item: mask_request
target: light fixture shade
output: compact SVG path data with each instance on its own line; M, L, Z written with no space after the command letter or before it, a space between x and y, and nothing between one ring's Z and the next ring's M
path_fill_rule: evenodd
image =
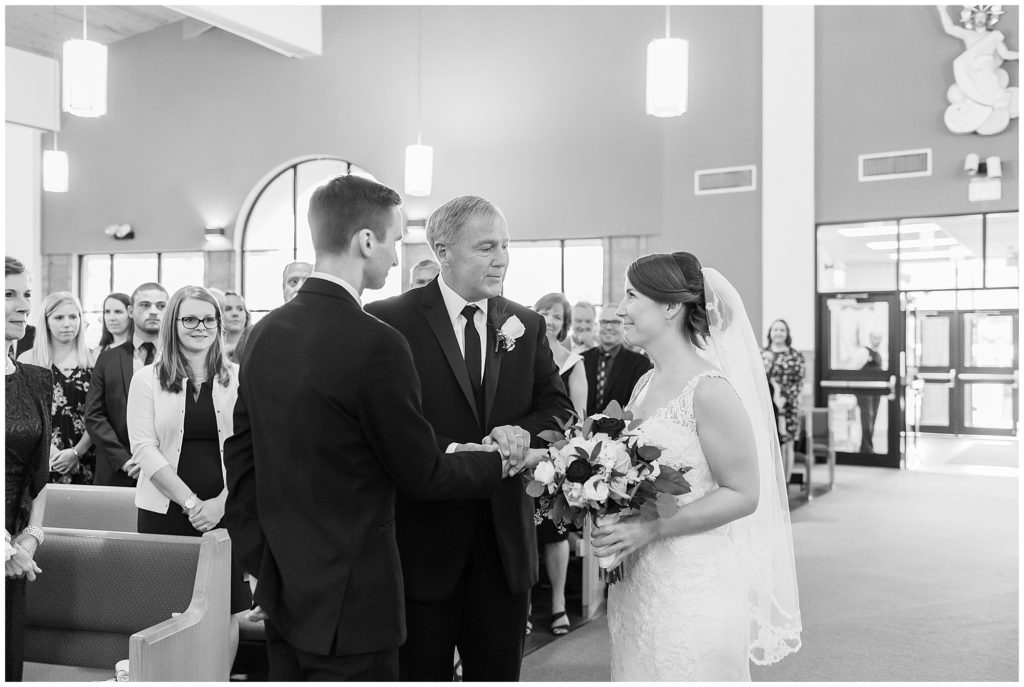
M405 191L407 195L424 197L430 195L432 183L432 172L433 150L431 146L416 144L406 147L405 176Z
M43 155L43 190L49 192L68 192L69 167L68 156L65 151L53 150L44 150Z
M81 39L67 40L63 45L63 110L77 116L86 117L98 117L104 115L107 110L107 47L93 41Z
M687 111L688 101L688 41L677 38L662 38L653 40L649 43L647 53L647 88L646 113L658 117L679 116Z

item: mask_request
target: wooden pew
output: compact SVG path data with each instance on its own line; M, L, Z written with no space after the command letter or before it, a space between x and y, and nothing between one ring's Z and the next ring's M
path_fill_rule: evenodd
M209 532L198 538L45 527L46 541L35 557L43 573L27 586L25 681L89 681L113 678L116 661L130 658L130 681L228 681L230 541L225 530Z
M47 496L43 527L54 527L121 532L137 532L137 508L134 501L135 495L135 487L119 487L80 485L49 484L46 488Z

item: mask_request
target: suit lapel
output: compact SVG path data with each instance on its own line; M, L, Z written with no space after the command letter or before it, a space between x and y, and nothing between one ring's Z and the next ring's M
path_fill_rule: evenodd
M450 367L457 380L465 398L477 419L478 423L480 422L465 360L461 352L438 285L435 281L421 288L423 295L422 301L424 316L441 346Z
M615 358L611 369L608 374L605 384L605 402L607 403L614 385L623 373L623 369L627 362L624 348L618 352ZM596 410L596 412L601 412L605 409L601 408Z
M134 348L129 349L125 348L120 358L120 362L124 395L125 400L128 397L130 385L134 372Z
M489 317L488 317L486 354L485 358L484 389L484 423L483 428L485 432L490 425L490 418L493 407L500 374L500 369L503 358L503 349L497 344L497 334L498 328L493 318L497 299L492 299L488 306Z

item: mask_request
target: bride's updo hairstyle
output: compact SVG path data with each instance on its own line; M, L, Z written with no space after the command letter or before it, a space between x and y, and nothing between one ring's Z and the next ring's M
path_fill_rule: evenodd
M696 348L702 348L710 335L701 263L692 253L676 252L671 254L652 254L638 258L627 268L627 279L638 292L658 303L666 305L684 304L684 312L681 322L682 332Z

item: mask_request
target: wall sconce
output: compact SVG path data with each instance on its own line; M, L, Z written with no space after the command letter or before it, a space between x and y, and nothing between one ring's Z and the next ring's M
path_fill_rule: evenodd
M128 224L112 224L105 228L104 233L116 240L127 240L136 238L133 228Z
M406 233L402 243L411 244L426 244L425 226L426 219L409 219L406 226Z
M230 240L226 238L226 229L222 226L215 226L207 225L204 229L205 241L203 251L213 251L230 250L232 247Z
M1001 184L1002 170L1000 156L989 156L983 159L976 153L970 153L965 157L964 169L971 178L968 189L968 199L972 202L980 202L1001 200Z

